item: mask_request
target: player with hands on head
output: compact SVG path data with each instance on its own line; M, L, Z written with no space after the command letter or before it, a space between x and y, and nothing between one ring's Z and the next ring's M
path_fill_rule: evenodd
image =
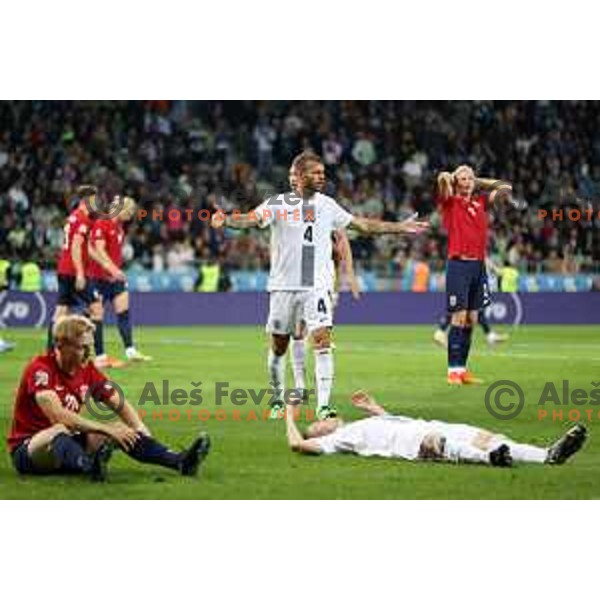
M478 312L489 304L490 298L485 261L488 238L488 207L498 200L510 201L512 197L512 187L510 183L499 180L476 177L474 170L469 165L461 165L453 173L441 172L437 178L437 203L448 238L448 254L446 278L447 312L452 315L448 336L448 365L447 382L452 385L481 383L467 368L473 329L478 319Z

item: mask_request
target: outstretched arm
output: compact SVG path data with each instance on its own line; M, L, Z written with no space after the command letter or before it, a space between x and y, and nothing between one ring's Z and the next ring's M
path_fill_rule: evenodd
M350 223L349 226L367 235L392 233L393 234L417 234L429 229L429 223L425 221L420 221L416 220L418 214L414 213L411 217L399 222L392 222L373 219L369 219L361 217L354 217Z
M242 213L234 210L232 215L226 215L223 211L219 210L214 213L211 219L211 226L216 229L223 227L235 228L236 229L259 228L262 226L262 221L256 212Z
M295 423L294 418L295 406L288 403L286 406L286 412L285 416L286 420L286 429L289 448L293 451L308 454L320 454L321 452L319 445L315 440L309 439L307 440L303 438Z
M357 408L368 414L370 416L379 416L387 414L387 411L380 405L364 390L357 390L352 395L351 400L353 405Z

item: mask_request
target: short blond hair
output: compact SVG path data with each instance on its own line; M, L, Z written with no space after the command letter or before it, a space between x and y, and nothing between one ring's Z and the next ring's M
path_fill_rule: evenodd
M109 210L109 214L118 207L120 207L118 212L116 214L124 213L128 213L133 216L136 212L137 204L134 198L127 196L122 197L117 195L115 196L110 204Z
M124 199L124 209L130 212L135 212L137 205L135 199L129 196L125 196Z
M467 171L474 177L475 177L475 173L473 168L466 164L464 164L459 166L453 171L452 176L453 180L454 180L458 177L459 173L463 171Z
M66 342L72 343L88 335L94 335L95 327L91 320L81 315L68 315L58 320L53 327L53 338L57 344Z
M312 150L305 150L296 156L293 160L290 169L291 170L295 171L296 175L300 175L305 172L309 163L323 164L321 157Z

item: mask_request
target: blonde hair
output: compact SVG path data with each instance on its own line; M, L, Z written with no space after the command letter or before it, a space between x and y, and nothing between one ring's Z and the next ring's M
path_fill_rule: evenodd
M112 201L110 205L110 214L116 208L120 205L120 211L116 214L125 213L129 214L134 217L136 211L137 205L136 201L132 197L128 196L121 197L119 196L115 196Z
M459 166L453 171L452 176L453 180L457 180L456 179L461 171L467 171L474 177L475 177L475 173L473 169L473 168L466 164L464 164Z
M91 320L81 315L68 315L58 320L53 327L53 338L57 344L66 342L72 343L88 335L94 335L95 327Z
M314 163L323 164L321 157L312 150L305 150L294 158L291 165L291 170L295 171L296 175L301 175L306 171L308 164L314 162Z
M129 196L125 196L124 199L124 209L129 212L134 213L136 209L137 205L135 199Z

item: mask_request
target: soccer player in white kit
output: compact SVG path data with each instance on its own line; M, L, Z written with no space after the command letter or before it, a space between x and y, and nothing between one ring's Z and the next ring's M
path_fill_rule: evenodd
M334 375L334 365L331 347L333 268L331 233L336 230L353 227L365 234L416 234L426 229L428 224L411 218L401 222L391 222L355 217L345 210L332 198L321 193L326 182L324 165L320 157L312 151L304 151L293 160L292 169L297 176L296 193L281 194L268 199L248 214L235 213L226 216L221 212L213 214L212 227L227 226L237 228L271 226L271 267L269 280L270 306L267 328L272 337L268 360L268 371L273 390L272 415L280 418L284 414L285 356L291 335L298 321L304 321L314 349L315 357L315 376L319 419L335 417L335 410L329 405Z
M293 451L310 454L350 453L365 457L374 456L410 460L437 460L450 462L478 463L501 467L511 467L513 462L553 464L561 464L583 447L587 434L586 428L581 424L574 425L558 440L547 448L518 443L502 435L469 425L430 421L403 416L390 415L367 393L361 390L353 393L352 404L363 411L368 417L346 424L339 417L315 422L308 427L304 436L300 433L294 420L294 405L288 401L286 411L286 421L288 444Z
M354 269L352 251L347 233L343 228L332 232L332 241L333 249L332 258L336 275L334 289L331 290L333 299L333 310L335 311L339 295L338 289L343 279L347 281L354 300L358 300L360 296L360 289ZM307 336L306 325L302 319L296 325L291 337L289 347L291 366L296 390L304 397L306 392L305 369L306 338ZM293 168L289 168L289 180L290 188L293 192L297 192L297 176Z

